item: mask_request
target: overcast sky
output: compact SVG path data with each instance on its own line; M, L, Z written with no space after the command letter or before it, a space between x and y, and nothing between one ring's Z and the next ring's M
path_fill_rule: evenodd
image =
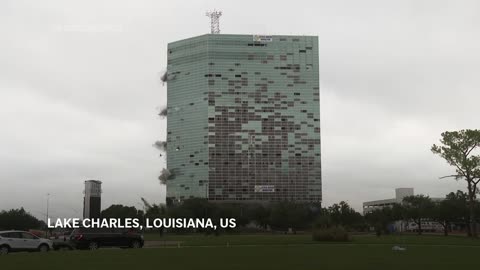
M141 207L140 196L155 204L165 200L165 189L156 178L165 164L152 144L155 140L165 138L166 121L157 117L157 110L166 104L166 87L160 83L159 74L166 66L166 47L168 42L209 33L209 21L204 12L214 8L222 10L220 32L231 34L276 34L315 35L319 36L323 193L325 206L344 199L360 211L362 201L394 197L394 187L415 187L415 192L437 197L464 187L463 183L437 179L453 171L442 159L430 153L431 144L438 142L441 131L480 127L480 69L480 5L478 1L299 1L137 1L0 1L0 209L24 207L39 218L45 213L47 193L50 193L50 215L56 217L82 216L83 180L98 179L103 181L103 208L115 203Z

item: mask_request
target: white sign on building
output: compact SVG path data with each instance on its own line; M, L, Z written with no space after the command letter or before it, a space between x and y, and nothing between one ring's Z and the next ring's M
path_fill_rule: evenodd
M255 185L254 190L257 193L274 193L275 191L275 186L273 185Z
M256 42L272 42L273 40L273 36L267 35L253 35L253 41Z

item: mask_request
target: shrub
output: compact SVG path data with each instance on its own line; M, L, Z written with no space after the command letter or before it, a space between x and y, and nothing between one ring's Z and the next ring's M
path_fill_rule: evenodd
M322 241L343 242L347 242L352 240L348 232L342 227L331 227L333 228L321 229L317 229L313 231L312 236L313 240L316 241Z

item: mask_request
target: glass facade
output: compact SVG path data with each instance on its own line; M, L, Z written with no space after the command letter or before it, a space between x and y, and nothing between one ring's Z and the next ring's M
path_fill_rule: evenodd
M279 201L286 200L308 202L320 202L322 198L321 181L318 38L314 36L271 36L208 34L171 43L168 46L167 166L171 174L167 182L167 197L177 201L194 197L208 198L213 201Z

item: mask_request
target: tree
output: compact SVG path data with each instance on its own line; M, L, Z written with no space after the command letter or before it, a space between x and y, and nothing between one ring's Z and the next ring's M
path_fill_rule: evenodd
M251 218L256 224L266 230L269 224L270 209L260 204L256 204L249 208L249 215Z
M413 220L417 224L418 228L418 234L421 235L422 233L422 220L428 219L433 217L434 202L427 196L421 195L416 195L414 196L408 196L403 199L404 206L405 210L405 214L407 218Z
M104 218L122 218L120 219L129 218L137 218L141 219L143 216L143 211L139 211L134 207L124 206L120 204L114 204L109 207L105 209L101 212L101 217Z
M290 202L279 202L272 205L270 215L270 225L275 229L287 230L290 228L295 232L297 230L307 228L311 222L310 218L309 209L305 204Z
M394 220L395 221L402 220L402 221L407 219L407 215L405 207L403 205L399 203L394 203L391 209L392 211L392 217Z
M448 232L453 221L454 222L461 222L465 221L465 217L469 218L468 217L467 198L467 194L461 191L457 191L457 193L452 192L448 194L444 200L437 204L436 204L433 216L434 220L441 224L444 230L444 235L448 237Z
M165 206L157 204L151 204L147 202L143 197L142 200L145 206L146 211L145 212L145 218L147 218L153 220L157 218L166 218L167 216L167 210ZM158 229L160 237L161 236L163 236L164 230L163 226Z
M7 230L14 229L19 230L40 229L43 223L29 213L25 211L23 207L19 209L12 209L8 211L0 211L0 230Z
M219 210L218 208L219 213L217 216L221 218L226 217L235 218L237 227L244 227L248 224L253 220L253 216L249 213L251 213L250 206L246 204L242 203L224 203L218 205ZM252 207L256 207L256 205Z
M480 148L480 130L466 130L447 132L442 133L441 145L433 145L431 151L446 160L450 165L455 167L456 174L442 177L443 178L451 177L457 180L464 179L467 184L469 215L469 235L473 237L477 237L475 212L476 194L478 191L478 184L480 181L480 155L477 150Z
M363 230L365 224L363 216L352 208L351 208L347 202L343 201L337 204L336 203L331 206L327 208L328 214L329 212L331 222L336 226L342 226L349 229Z
M324 229L328 229L334 226L331 218L329 214L328 213L324 213L320 215L315 219L314 226L312 226L316 229L317 228Z
M384 233L386 234L390 233L389 226L391 224L395 221L401 219L396 216L397 212L401 206L399 205L394 205L392 208L388 207L384 207L380 209L376 209L370 212L365 215L365 219L370 226L373 226L378 237L379 236Z

